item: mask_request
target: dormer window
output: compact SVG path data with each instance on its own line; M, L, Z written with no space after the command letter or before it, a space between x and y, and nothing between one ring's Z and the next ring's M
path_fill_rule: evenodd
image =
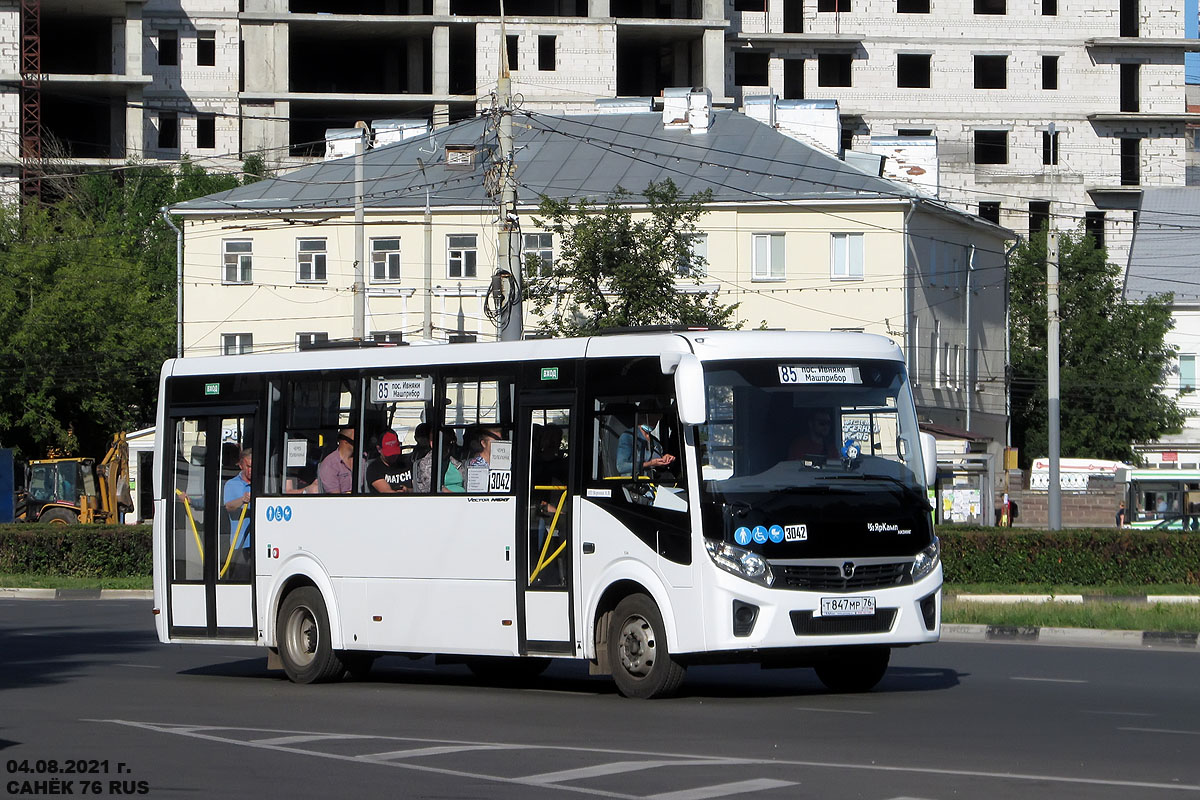
M469 168L473 167L474 161L474 148L469 146L453 146L449 145L445 147L446 166L452 168Z

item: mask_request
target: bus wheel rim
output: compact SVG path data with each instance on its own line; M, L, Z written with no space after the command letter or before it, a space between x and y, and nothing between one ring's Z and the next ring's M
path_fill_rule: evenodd
M287 629L288 648L293 659L300 666L307 666L313 662L319 642L320 632L315 618L309 609L302 607L294 610L289 619Z
M633 615L627 619L622 628L619 640L619 650L621 663L627 673L638 678L647 676L653 668L656 656L656 635L648 620L639 615Z

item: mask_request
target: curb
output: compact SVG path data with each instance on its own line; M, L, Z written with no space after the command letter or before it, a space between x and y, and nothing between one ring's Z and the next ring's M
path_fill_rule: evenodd
M153 598L153 590L112 590L90 589L8 588L0 587L0 599L55 600L148 600Z
M1171 632L1081 629L1076 628L1034 627L992 625L943 624L941 628L941 641L984 642L1070 646L1086 646L1141 649L1146 648L1170 650L1199 650L1200 633L1192 632Z

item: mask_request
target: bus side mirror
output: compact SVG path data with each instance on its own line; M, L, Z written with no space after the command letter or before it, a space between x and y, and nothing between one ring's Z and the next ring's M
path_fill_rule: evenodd
M936 441L933 435L923 432L920 435L922 457L924 469L926 485L931 487L935 485L937 477L937 460Z
M680 422L685 425L699 425L706 423L705 387L703 370L700 360L692 353L672 354L665 353L660 356L664 373L673 372L676 394L676 406ZM679 358L673 365L669 362L675 361L675 357Z

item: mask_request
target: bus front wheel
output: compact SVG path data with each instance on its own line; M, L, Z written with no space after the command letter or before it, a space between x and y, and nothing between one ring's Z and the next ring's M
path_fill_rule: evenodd
M608 641L609 657L613 677L619 692L626 697L645 699L668 696L676 692L684 679L686 668L672 657L667 641L665 629L659 609L651 598L643 594L633 594L620 601L610 616Z
M341 676L345 667L332 648L327 611L321 594L315 587L305 586L294 590L285 597L280 607L277 624L277 642L280 658L287 676L294 682L303 684L331 681Z
M816 675L830 691L838 693L859 693L869 691L878 684L886 672L890 659L890 647L872 647L870 648L848 650L845 654L819 663L815 667Z

